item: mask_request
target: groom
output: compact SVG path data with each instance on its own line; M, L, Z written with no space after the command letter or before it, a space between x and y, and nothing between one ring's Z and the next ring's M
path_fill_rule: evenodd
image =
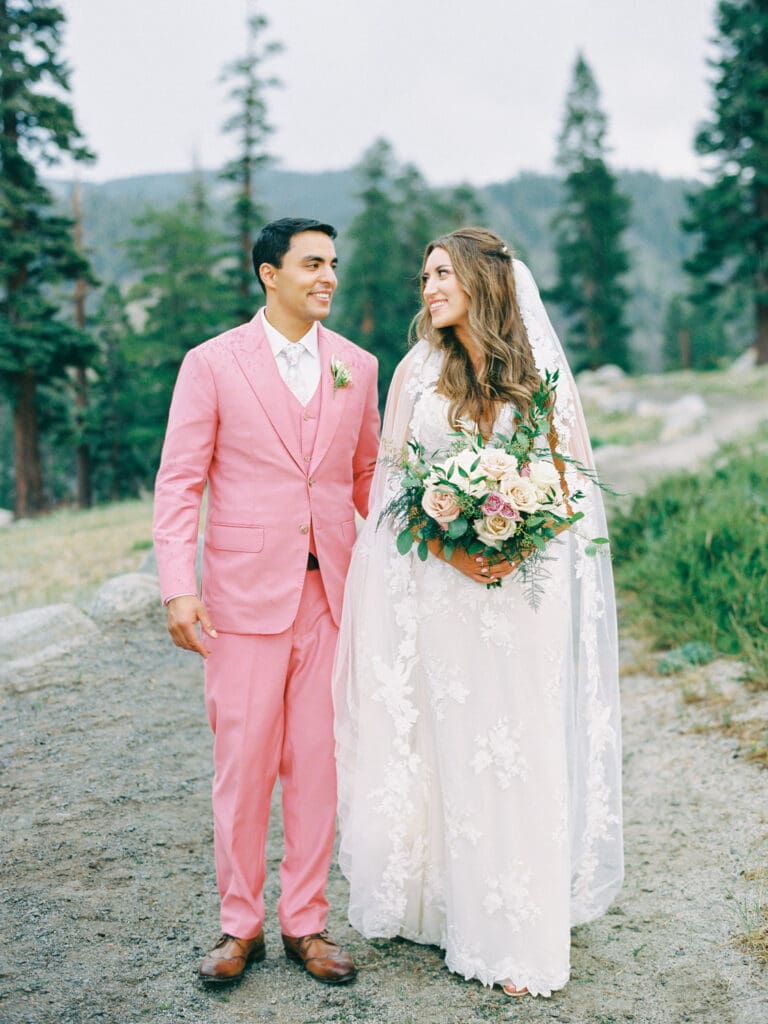
M375 357L318 323L328 316L336 284L335 228L313 220L285 218L266 225L253 247L253 263L267 302L251 320L187 352L177 379L155 492L154 537L161 588L173 642L205 658L205 700L214 738L213 812L216 870L221 903L221 939L200 964L199 977L210 984L237 981L251 962L263 959L265 852L271 795L277 775L281 780L285 845L278 912L285 953L321 982L344 983L357 973L350 956L324 932L328 908L325 891L335 832L336 784L330 679L346 573L355 536L355 508L365 517L377 450L377 366ZM195 564L201 500L207 483L202 591L198 597Z

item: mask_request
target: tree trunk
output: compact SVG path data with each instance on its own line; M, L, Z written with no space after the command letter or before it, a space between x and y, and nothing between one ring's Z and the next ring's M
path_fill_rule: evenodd
M768 303L757 301L756 316L757 335L756 339L757 365L763 365L768 364Z
M692 356L691 333L689 329L685 328L681 328L678 333L679 355L681 369L692 369Z
M14 410L15 474L16 479L15 498L15 513L17 517L28 517L37 515L46 510L42 481L42 470L39 440L36 401L36 378L33 371L27 369L20 377Z
M766 297L768 293L768 254L763 243L759 245L756 255L758 265L755 283L757 296L756 303L756 365L763 365L768 364L768 301ZM768 219L768 187L762 184L757 186L757 211L764 224Z
M76 422L79 439L76 451L77 497L78 507L82 509L90 508L92 504L92 490L90 448L85 435L86 419L88 404L88 385L85 367L76 367Z
M76 422L78 438L76 453L77 499L78 507L82 509L90 508L92 504L92 490L90 450L86 435L86 425L88 405L88 385L85 367L75 367L75 388ZM86 314L85 307L87 287L85 278L79 278L75 283L75 323L82 332L86 330ZM80 185L77 181L73 193L74 238L77 251L82 253L82 219L80 197Z

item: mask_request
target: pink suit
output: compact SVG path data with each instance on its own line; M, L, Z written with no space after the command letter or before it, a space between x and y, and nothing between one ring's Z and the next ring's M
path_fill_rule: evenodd
M197 591L195 564L200 503L207 480L208 489L201 593L220 638L204 638L212 653L206 661L206 704L215 735L213 796L216 857L223 932L245 939L256 935L264 920L265 847L271 791L278 771L282 785L286 851L281 870L282 893L278 909L282 932L296 936L321 931L327 912L324 890L332 850L335 821L335 776L330 676L345 579L355 535L355 508L365 516L378 443L377 369L375 357L319 324L320 384L314 399L303 409L284 384L258 317L190 351L183 362L174 393L155 493L155 546L163 598ZM331 357L345 364L352 377L348 387L333 389ZM306 570L311 541L321 572Z

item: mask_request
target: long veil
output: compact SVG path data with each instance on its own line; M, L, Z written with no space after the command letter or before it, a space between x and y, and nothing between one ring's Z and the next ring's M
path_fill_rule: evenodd
M608 553L590 557L584 554L589 538L606 535L605 511L600 489L569 462L566 472L570 489L586 493L578 508L586 514L568 544L571 622L561 673L569 785L568 813L571 871L571 924L578 925L603 914L622 885L623 872L620 723L616 616L612 572ZM427 342L421 340L399 364L391 384L382 429L382 454L373 480L369 515L358 537L348 577L333 681L341 831L340 864L351 885L350 920L362 919L363 908L355 906L359 893L366 893L366 868L349 839L367 811L362 793L355 794L356 780L367 758L380 753L381 740L359 715L360 688L371 675L371 656L377 659L379 672L409 656L409 640L417 626L397 611L401 603L391 587L407 588L407 560L396 551L393 535L385 523L377 528L379 514L398 484L386 456L406 445L416 397L423 385L424 369L435 354ZM531 272L521 261L513 261L518 302L539 371L560 371L554 418L560 450L594 472L594 461L579 397L564 352L546 312Z

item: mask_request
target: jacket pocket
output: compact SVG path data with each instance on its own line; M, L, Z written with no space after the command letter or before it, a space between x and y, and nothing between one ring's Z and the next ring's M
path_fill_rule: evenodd
M210 547L218 550L255 553L262 551L264 541L264 528L257 526L239 526L216 523L209 523L205 536L205 541Z

